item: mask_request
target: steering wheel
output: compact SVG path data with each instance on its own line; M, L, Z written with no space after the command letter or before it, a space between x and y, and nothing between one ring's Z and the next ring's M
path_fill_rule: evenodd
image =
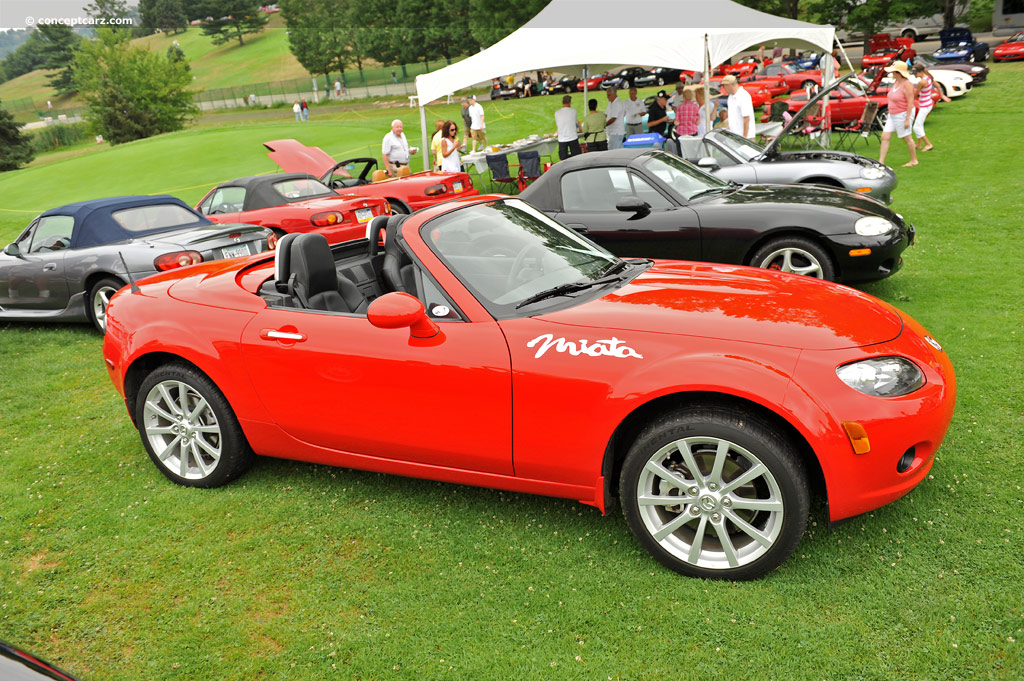
M544 272L541 263L541 259L547 252L546 248L540 243L533 243L523 248L518 254L512 264L506 280L506 287L512 289L528 281L522 275L527 271L524 267L527 260L531 255L535 255L537 259L537 265L536 269L542 276Z
M43 249L54 251L65 249L70 246L70 240L68 237L58 236L54 236L48 238L41 243L37 249L38 250L45 250Z

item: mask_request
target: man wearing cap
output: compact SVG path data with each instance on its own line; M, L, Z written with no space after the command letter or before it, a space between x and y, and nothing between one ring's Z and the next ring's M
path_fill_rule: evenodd
M727 74L722 81L722 88L728 95L727 103L728 125L730 131L748 139L753 139L755 134L754 123L754 113L752 99L749 93L739 85L737 77L732 74Z
M651 133L657 133L665 135L669 121L666 108L667 106L667 94L663 89L657 93L655 99L647 109L648 117L648 131Z
M910 160L904 167L914 166L918 164L915 145L911 134L913 119L914 96L915 90L910 78L906 62L897 60L891 66L885 67L885 71L893 75L894 81L887 94L887 107L888 115L882 132L879 161L884 164L890 144L892 134L896 133L899 138L905 140L909 150Z
M409 165L410 155L416 153L417 149L409 146L407 139L403 131L403 122L397 118L392 122L390 132L385 135L382 142L382 156L388 175L396 176L398 167Z
M675 91L668 99L668 108L674 109L680 105L683 100L683 94L685 90L685 85L681 82L675 86Z
M637 99L637 90L634 86L629 89L629 99L624 102L625 116L625 135L627 138L633 134L643 134L643 124L642 119L643 115L647 110L642 100Z
M605 112L606 118L605 129L608 141L608 149L611 150L621 148L625 132L625 106L623 100L617 97L617 88L613 87L609 87L606 91L606 95L608 100L608 105Z

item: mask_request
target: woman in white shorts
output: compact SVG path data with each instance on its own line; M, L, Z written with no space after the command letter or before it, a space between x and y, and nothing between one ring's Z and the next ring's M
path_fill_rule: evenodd
M916 149L912 135L913 109L915 101L914 87L909 78L907 64L902 61L896 61L892 66L886 67L885 71L893 74L895 81L889 89L887 96L887 105L888 117L883 128L879 159L884 165L892 134L896 133L899 138L905 140L910 154L910 161L904 167L914 166L918 164Z
M913 133L916 138L915 146L922 151L929 151L934 147L925 134L924 124L928 115L933 109L936 98L936 91L933 77L923 64L917 64L912 67L912 72L919 78L915 88L917 95L917 110L913 126ZM937 93L938 97L947 102L951 101L940 89Z

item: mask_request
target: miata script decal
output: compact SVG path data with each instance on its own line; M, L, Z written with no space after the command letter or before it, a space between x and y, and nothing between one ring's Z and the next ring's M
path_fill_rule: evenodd
M564 338L554 338L551 333L542 335L526 343L529 348L537 347L535 358L540 358L550 349L560 353L568 353L574 356L585 355L593 357L606 356L610 357L623 358L633 357L642 359L642 355L616 338L598 340L591 342L584 339L576 341L569 341Z

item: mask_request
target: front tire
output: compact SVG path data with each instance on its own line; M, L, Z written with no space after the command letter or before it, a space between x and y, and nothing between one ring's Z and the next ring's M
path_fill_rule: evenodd
M158 469L173 482L184 486L209 488L221 486L242 474L250 465L253 455L231 407L221 392L209 378L188 364L171 363L160 367L148 375L141 385L135 407L135 421L146 450Z
M809 276L835 282L835 268L828 253L819 245L805 238L799 237L782 237L767 242L753 255L749 264L753 266Z
M88 315L95 328L101 335L105 335L106 329L106 311L111 297L126 284L116 277L105 277L93 284L88 293Z
M755 579L777 568L794 552L806 526L809 507L809 491L805 469L792 444L770 424L742 410L731 408L694 407L667 414L644 428L628 453L620 476L620 494L627 523L639 542L662 564L679 573L695 577L740 580Z

